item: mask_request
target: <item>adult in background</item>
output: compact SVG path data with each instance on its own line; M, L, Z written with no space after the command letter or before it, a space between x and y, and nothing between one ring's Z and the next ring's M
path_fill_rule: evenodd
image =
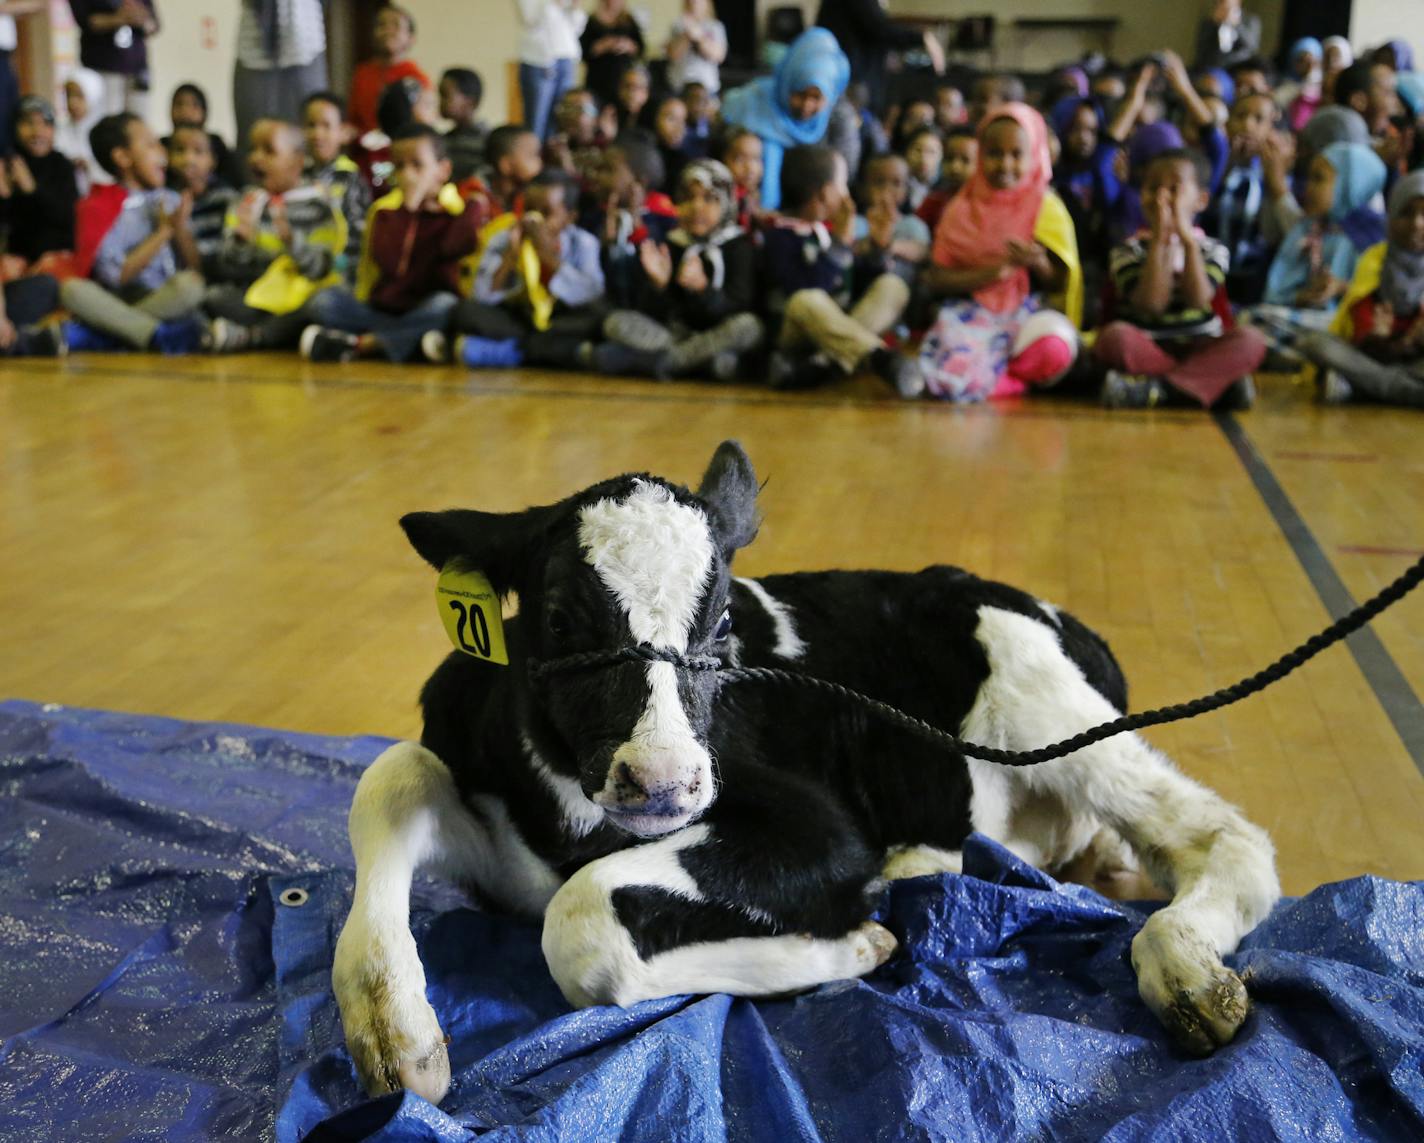
M233 88L237 132L236 145L238 152L245 154L252 125L267 117L289 122L300 122L302 102L309 93L327 88L326 38L322 0L242 0L238 32L238 49Z
M153 0L70 0L70 6L80 33L80 63L100 74L104 82L103 114L108 115L126 111L142 116L147 112L149 77L147 39L158 32L160 26Z
M923 48L929 55L936 73L943 73L945 64L942 47L930 30L920 31L897 24L887 14L883 0L822 0L817 17L817 24L835 36L849 61L852 82L865 82L869 92L869 108L878 114L885 110L885 57L888 52Z
M763 176L759 208L773 211L779 206L782 159L786 150L803 145L827 143L846 157L848 171L859 169L859 120L853 107L843 97L849 81L849 62L833 34L823 28L811 28L800 35L790 46L772 76L759 78L726 94L722 116L727 123L746 128L763 140ZM838 115L846 123L850 138L836 128ZM853 144L853 157L845 152Z
M620 81L628 67L642 58L645 48L641 27L627 8L626 0L599 0L588 19L581 37L582 54L586 65L585 87L592 91L602 106L615 103L618 98Z
M710 95L720 92L720 66L727 54L728 44L724 25L717 19L711 0L684 0L682 13L673 21L666 50L668 86L673 93L681 93L688 84L702 84Z
M1234 65L1259 54L1261 39L1261 22L1258 16L1243 12L1240 0L1213 0L1210 17L1201 22L1197 39L1196 68L1223 68L1228 70Z
M576 67L582 53L579 37L587 20L587 14L576 6L576 0L515 0L521 24L519 48L519 83L524 112L523 123L542 140L546 137L553 110L564 93L573 87Z

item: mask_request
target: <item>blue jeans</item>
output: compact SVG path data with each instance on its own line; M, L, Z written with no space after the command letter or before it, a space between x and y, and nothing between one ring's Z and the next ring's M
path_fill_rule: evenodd
M563 94L573 86L576 61L572 59L558 59L549 67L543 68L521 62L519 69L519 81L524 110L524 124L543 141L546 136L554 107Z
M389 360L398 363L407 361L418 354L420 340L426 332L445 329L449 315L460 300L453 293L439 292L429 295L411 310L403 314L392 314L378 310L356 299L348 288L337 286L319 292L304 307L303 314L308 323L349 333L373 335Z

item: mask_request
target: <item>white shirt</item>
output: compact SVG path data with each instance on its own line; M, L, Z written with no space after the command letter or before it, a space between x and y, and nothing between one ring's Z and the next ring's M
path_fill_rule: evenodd
M281 30L278 40L278 55L275 61L268 58L264 31L251 4L242 2L238 36L238 62L245 68L252 70L267 70L306 66L326 51L325 24L321 0L277 0L277 22Z
M17 48L18 42L17 26L13 16L0 16L0 51L13 51Z
M516 0L522 27L519 45L519 58L521 62L536 67L549 67L558 59L580 60L582 54L579 39L587 20L587 14L576 4L576 0Z
M680 60L669 62L667 70L668 82L672 91L679 92L689 83L701 83L714 95L720 88L720 66L701 55L695 46L689 45L688 49ZM670 39L676 39L685 29L701 25L702 38L720 46L725 56L727 41L724 25L715 19L700 22L683 15L674 20L670 33Z

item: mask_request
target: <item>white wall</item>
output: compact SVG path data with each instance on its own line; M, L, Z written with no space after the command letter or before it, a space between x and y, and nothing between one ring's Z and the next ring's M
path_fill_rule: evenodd
M1351 11L1351 41L1358 53L1361 49L1376 46L1392 39L1404 39L1413 46L1417 55L1424 50L1424 5L1414 0L1353 0Z
M149 56L152 89L148 118L152 126L165 135L171 125L169 110L172 90L180 83L193 82L204 89L209 102L209 128L230 141L235 128L232 106L232 84L236 50L236 37L241 0L162 0L156 5L162 22L161 32L150 41Z

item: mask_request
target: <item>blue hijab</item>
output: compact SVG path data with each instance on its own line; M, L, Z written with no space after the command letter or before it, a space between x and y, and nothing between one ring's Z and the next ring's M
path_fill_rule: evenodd
M747 128L762 139L764 171L760 205L772 211L780 206L780 175L785 149L824 141L834 108L849 83L851 65L832 32L816 26L804 32L792 44L772 76L760 78L725 95L722 118L730 124ZM825 101L817 115L803 121L793 118L788 108L791 94L813 87L819 89Z
M1360 253L1384 239L1384 220L1370 205L1384 189L1388 169L1368 145L1339 141L1328 145L1319 153L1335 171L1334 197L1322 231L1316 219L1303 218L1287 233L1270 267L1264 301L1277 305L1294 305L1296 293L1307 285L1311 277L1313 245L1318 238L1321 267L1340 280L1351 280Z
M1412 118L1417 119L1424 115L1424 76L1417 72L1407 71L1397 75L1397 92L1401 101L1405 106Z

